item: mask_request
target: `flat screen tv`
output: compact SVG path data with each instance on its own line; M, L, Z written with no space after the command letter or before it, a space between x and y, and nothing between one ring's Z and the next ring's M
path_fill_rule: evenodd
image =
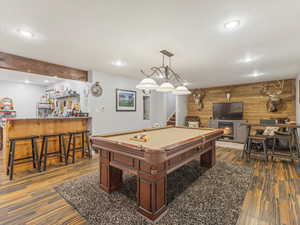
M213 117L214 119L223 120L242 120L243 118L243 103L241 102L232 102L230 103L213 103Z

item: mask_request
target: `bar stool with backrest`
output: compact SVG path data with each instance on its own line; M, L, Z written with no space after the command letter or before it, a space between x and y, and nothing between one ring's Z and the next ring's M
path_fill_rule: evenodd
M267 136L261 135L251 135L251 125L247 124L249 125L245 125L247 130L247 137L245 141L244 147L242 155L242 157L243 159L246 153L248 160L249 160L254 149L253 148L253 144L257 146L260 145L261 145L263 149L263 153L265 158L265 161L268 161L268 152L266 143L268 138ZM258 153L258 151L255 152Z
M45 171L47 167L47 161L48 157L55 157L59 156L61 162L65 161L65 164L67 164L66 151L65 147L65 143L64 139L65 133L61 133L57 134L48 134L39 136L42 138L42 144L40 156L39 161L39 169L41 172L42 168L42 163L43 165L43 171ZM58 138L59 146L59 151L53 152L48 153L48 142L49 138Z
M38 137L39 136L27 136L29 137L11 138L9 139L10 145L9 151L9 155L7 167L7 175L8 175L10 180L14 179L13 178L14 165L17 165L32 162L33 164L33 168L36 168L38 163L38 153L37 149L36 140ZM31 140L32 155L28 157L26 157L15 159L16 146L16 142L21 141L25 141L27 140Z
M75 163L75 156L76 152L81 152L82 154L82 159L87 153L88 158L91 159L92 157L92 156L89 139L89 130L85 130L83 131L69 132L69 136L68 149L66 154L67 162L68 164L68 159L70 156L70 151L72 151L72 163ZM76 135L80 135L81 137L81 143L82 145L80 147L76 148ZM85 149L85 148L85 143L87 147L87 149Z
M294 157L293 146L292 148L293 142L293 136L291 132L291 130L286 131L288 132L283 132L277 131L273 137L273 144L271 157L272 161L274 156L286 157L292 160L293 162ZM276 144L281 140L283 140L287 141L288 145L289 152L285 153L277 151L274 150L276 150L275 148Z

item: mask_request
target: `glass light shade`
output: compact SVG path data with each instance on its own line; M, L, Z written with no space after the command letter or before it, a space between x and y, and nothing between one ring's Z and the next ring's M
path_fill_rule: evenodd
M173 92L173 94L178 95L188 95L192 93L184 86L178 86Z
M161 92L167 92L174 91L175 88L174 87L171 83L167 82L165 82L161 84L156 90L156 91Z
M136 87L137 89L146 90L153 90L158 88L159 87L155 80L154 80L150 78L146 78L142 80Z

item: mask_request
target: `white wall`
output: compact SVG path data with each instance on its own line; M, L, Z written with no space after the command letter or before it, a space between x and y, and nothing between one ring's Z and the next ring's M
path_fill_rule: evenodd
M166 123L168 119L167 112L167 97L166 93L164 93L153 91L151 94L151 112L150 117L152 125L156 123L158 123L162 126L166 126Z
M187 106L188 100L187 96L183 95L179 95L177 96L176 97L176 125L179 126L185 126L185 118L187 114Z
M36 117L36 108L37 104L40 100L41 96L44 94L45 88L41 86L30 84L21 83L5 81L0 81L0 98L8 97L13 99L15 107L15 109L17 112L17 117L24 117L31 118Z
M151 109L150 120L143 120L143 110L142 97L143 95L141 91L136 90L135 86L138 84L139 80L120 76L111 75L100 72L90 71L89 76L89 81L94 82L98 81L102 85L103 91L103 95L100 97L94 97L90 95L89 100L89 104L90 114L93 118L92 127L92 131L94 135L122 131L137 129L148 128L152 127L154 123L158 122L165 124L166 120L166 106L165 108L166 99L164 95L159 93L153 93L151 96ZM116 112L116 88L122 89L133 90L137 91L137 108L136 112Z
M167 103L167 118L169 119L173 114L176 110L176 95L175 95L170 92L168 93L166 93Z
M296 77L296 119L297 123L300 123L300 110L299 97L299 93L300 89L299 88L300 74Z

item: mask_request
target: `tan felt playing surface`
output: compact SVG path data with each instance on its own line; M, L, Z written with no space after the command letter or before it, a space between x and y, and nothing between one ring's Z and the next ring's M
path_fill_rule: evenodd
M212 129L198 129L178 128L167 128L163 129L153 130L150 131L133 133L129 134L122 134L114 136L106 137L104 138L106 139L114 141L126 143L153 149L159 149L169 145L175 144L192 138L210 133L214 130ZM144 134L148 136L149 137L149 141L145 142L140 142L132 140L129 139L138 134Z

